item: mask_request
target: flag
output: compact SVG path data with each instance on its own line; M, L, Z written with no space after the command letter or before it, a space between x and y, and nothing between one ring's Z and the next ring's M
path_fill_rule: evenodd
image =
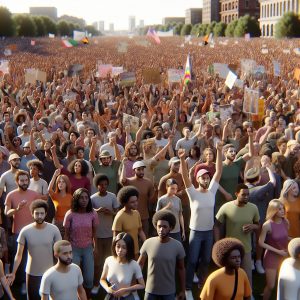
M208 42L209 38L209 35L205 35L203 38L204 45L208 45L208 44L209 40Z
M151 28L151 29L149 28L147 33L147 37L148 36L154 39L154 41L158 44L162 43L161 42L160 39L155 30Z
M211 44L212 42L213 44L213 33L210 33L208 37L208 38L207 42Z
M89 44L89 41L87 37L84 37L81 42L84 44Z
M31 46L35 46L36 43L35 40L31 40Z
M67 48L70 48L78 45L78 44L75 40L71 39L67 40L62 40L63 46Z
M184 85L187 85L191 80L191 70L190 55L188 54L185 68L184 79Z

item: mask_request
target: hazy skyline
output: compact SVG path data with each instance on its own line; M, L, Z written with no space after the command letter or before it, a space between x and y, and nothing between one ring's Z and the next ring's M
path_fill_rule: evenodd
M116 30L124 29L128 29L128 20L129 16L136 16L136 24L138 24L140 20L144 20L145 25L161 23L163 17L173 16L180 17L184 17L186 8L198 7L202 7L202 0L153 0L149 1L141 0L112 0L105 2L102 0L97 1L93 0L86 0L84 1L74 0L8 0L0 0L0 6L5 6L13 13L29 13L29 7L36 6L53 6L57 8L59 16L66 14L85 19L88 24L102 20L105 22L105 29L108 29L109 23L114 23Z

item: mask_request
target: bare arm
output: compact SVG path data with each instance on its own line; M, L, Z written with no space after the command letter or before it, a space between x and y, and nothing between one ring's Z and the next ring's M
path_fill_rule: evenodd
M91 138L91 146L89 154L89 160L92 162L96 161L96 153L97 137L95 136Z
M245 153L247 154L243 155L243 159L245 162L251 159L254 155L254 150L253 137L253 133L251 128L248 128L247 133L249 137L249 153Z
M219 182L222 174L222 170L223 166L222 161L222 151L223 143L219 142L218 142L216 146L217 150L216 165L216 171L213 177L213 179L217 182Z
M13 268L12 273L7 275L7 279L10 285L14 282L16 273L18 269L21 262L24 249L24 245L23 245L19 243L18 244L17 252L14 259L14 264Z
M33 128L30 133L30 148L33 154L34 153L36 152L36 147L34 139L34 135L33 137L35 130L34 128Z
M276 184L276 179L273 172L272 171L269 167L265 168L267 169L270 181L273 185L275 188Z
M5 290L10 300L15 300L15 299L12 293L8 282L5 276L4 270L3 268L3 264L1 260L0 262L0 279L1 283Z
M214 237L215 241L217 241L221 239L221 229L222 223L217 220L216 219L214 226Z
M79 300L87 300L87 298L85 290L83 286L84 285L80 285L77 289L77 292Z
M147 259L147 256L141 254L139 257L138 261L137 261L141 268L142 270L144 266Z
M189 173L187 167L187 165L185 159L185 150L183 149L179 149L178 151L178 155L180 159L182 171L182 176L185 187L185 188L189 188L192 184L189 178Z
M139 228L138 233L138 235L142 242L144 242L146 240L146 236L142 228Z
M56 145L52 145L50 149L53 161L54 164L57 169L61 169L63 167L60 163L57 156L56 149Z

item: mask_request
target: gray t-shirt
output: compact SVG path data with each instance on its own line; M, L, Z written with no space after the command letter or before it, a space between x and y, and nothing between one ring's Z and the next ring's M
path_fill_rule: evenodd
M141 255L147 256L148 260L147 280L146 285L145 291L152 294L159 295L167 295L176 293L176 282L175 278L176 262L181 259L185 258L185 252L181 242L171 238L167 243L161 243L158 237L154 237L146 240L143 245L140 251Z
M100 196L98 192L91 196L92 204L94 209L97 209L101 207L107 208L111 211L118 208L119 206L116 196L114 193L109 192L108 191L106 196ZM109 214L106 214L102 212L97 212L99 221L99 226L98 224L96 234L97 238L110 238L113 236L112 229L113 219L113 215Z
M50 300L78 300L77 290L79 286L83 284L83 279L80 267L74 264L71 264L68 273L63 273L56 270L55 266L52 267L44 273L41 283L39 292L41 296L42 294L49 295Z
M174 215L176 218L176 223L175 228L170 232L172 233L176 233L180 232L180 228L179 217L182 212L182 204L180 198L176 196L170 197L166 195L163 195L163 196L159 198L157 204L156 211L158 211L162 209L168 205L170 203L172 204L170 208L168 208Z
M62 239L59 229L54 225L49 223L45 223L46 226L42 229L37 229L35 226L35 222L26 226L21 230L17 240L17 242L23 245L27 246L28 255L26 267L26 273L34 276L42 276L46 270L53 266L53 246L55 242Z
M12 173L11 170L9 170L2 174L2 175L0 179L0 188L1 188L5 190L7 194L17 188L17 184L15 180L15 173Z
M28 188L42 195L47 195L48 193L48 184L45 180L41 178L38 180L37 181L32 178L31 177L29 186Z

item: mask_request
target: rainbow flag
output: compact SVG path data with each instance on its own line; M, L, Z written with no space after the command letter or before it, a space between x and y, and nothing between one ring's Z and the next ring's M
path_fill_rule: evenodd
M147 36L151 37L157 44L160 44L161 42L159 37L154 29L150 28L149 27L147 34Z
M185 68L184 79L184 85L187 85L191 80L191 67L190 58L190 54L188 54Z

